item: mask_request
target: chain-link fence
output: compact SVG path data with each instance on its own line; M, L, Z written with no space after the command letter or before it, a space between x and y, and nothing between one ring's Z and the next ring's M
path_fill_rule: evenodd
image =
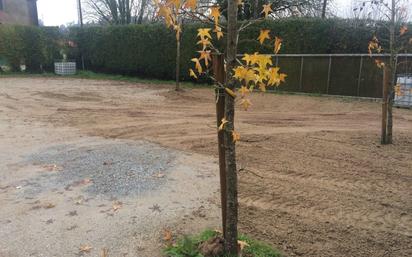
M285 82L277 90L299 92L350 96L354 96L378 98L382 98L382 81L383 73L382 69L378 68L375 62L376 58L383 61L388 61L390 55L380 54L374 54L371 56L367 54L280 54L278 55L273 55L273 62L281 68L281 72L286 73L288 76ZM406 74L412 74L412 54L399 54L397 57L397 74L402 74L403 77Z

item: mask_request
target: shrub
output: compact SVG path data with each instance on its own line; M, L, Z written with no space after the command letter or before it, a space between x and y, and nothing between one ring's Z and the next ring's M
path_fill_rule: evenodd
M20 71L21 64L25 64L27 72L40 72L42 68L51 69L53 66L53 61L58 55L58 42L61 36L57 28L48 27L20 26L12 26L0 25L0 59L5 59L12 71Z

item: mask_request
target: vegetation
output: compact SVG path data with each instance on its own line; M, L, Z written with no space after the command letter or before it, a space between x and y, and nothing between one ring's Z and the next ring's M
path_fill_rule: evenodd
M56 28L25 28L17 26L0 26L0 59L6 59L9 64L15 71L19 70L19 64L24 64L27 57L32 61L33 70L39 70L38 66L40 63L44 70L52 71L54 59L62 59L60 51L63 47L62 40L75 42L75 48L69 48L69 59L78 59L79 67L81 67L80 53L83 53L86 69L101 72L170 80L175 79L176 51L176 42L175 33L169 30L163 24L151 24L147 25L111 26L102 27L72 28L68 35L63 34ZM270 44L261 45L256 40L256 36L262 28L276 31L278 35L284 39L282 53L366 53L371 36L376 32L377 37L384 43L382 47L388 49L384 39L389 37L384 27L378 24L371 24L365 21L330 19L325 20L309 18L291 18L274 22L269 20L250 26L241 32L238 44L239 52L252 52L271 53L272 49ZM181 37L181 80L191 80L188 71L193 53L197 50L192 41L196 36L197 30L202 24L184 24L185 30ZM223 43L218 43L214 46L223 51L225 47ZM32 41L24 42L31 39L39 40L34 45ZM412 34L411 31L407 31L405 37ZM39 58L35 62L33 58Z
M199 251L199 246L200 244L220 235L220 233L215 231L207 230L197 235L190 237L186 236L179 240L174 244L166 247L165 252L166 256L171 257L203 257ZM242 251L242 256L247 257L280 257L281 255L279 252L273 249L269 246L263 243L244 235L240 235L239 240L246 243L248 245Z

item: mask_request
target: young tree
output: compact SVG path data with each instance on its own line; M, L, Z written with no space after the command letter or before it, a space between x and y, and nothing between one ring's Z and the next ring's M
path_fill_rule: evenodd
M369 43L368 50L371 55L373 52L389 54L389 60L385 62L379 59L375 60L377 66L385 70L384 80L389 82L384 81L384 90L382 114L382 129L381 144L392 144L393 140L393 107L395 95L397 67L399 63L398 62L397 57L400 52L406 49L408 43L412 45L412 38L408 38L407 35L408 28L406 22L408 6L404 4L409 1L401 0L390 0L390 3L379 1L363 2L362 6L370 5L372 11L388 20L385 26L384 26L389 36L389 42L387 50L383 48L377 36L374 36L372 40Z
M278 86L286 79L286 74L280 73L279 68L273 65L271 56L257 53L251 54L245 53L240 61L237 57L237 48L239 33L253 22L238 23L238 8L244 4L238 0L228 0L226 24L221 22L221 8L217 5L209 6L207 12L200 11L195 0L190 0L192 4L193 15L208 23L212 20L214 37L211 33L212 28L199 28L198 33L199 57L191 59L195 67L189 71L192 77L197 78L201 75L208 75L212 52L219 52L213 45L213 38L220 40L226 33L225 64L226 80L223 84L213 78L218 88L225 89L225 105L224 116L219 126L219 131L224 131L224 140L226 175L226 208L227 212L224 232L226 253L232 256L237 256L238 252L237 230L238 214L237 184L236 143L240 138L239 133L235 131L235 106L237 102L246 110L250 107L251 102L248 96L256 87L265 92L267 86ZM262 44L273 44L274 54L278 53L281 47L282 41L279 37L273 37L268 29L262 29L256 39ZM161 15L165 17L166 23L170 26L178 26L177 19L173 14L173 9L178 9L179 5L172 6L168 4L159 6ZM261 13L265 19L272 13L271 4L264 4ZM180 29L176 28L176 34L180 33ZM241 99L237 100L238 94Z

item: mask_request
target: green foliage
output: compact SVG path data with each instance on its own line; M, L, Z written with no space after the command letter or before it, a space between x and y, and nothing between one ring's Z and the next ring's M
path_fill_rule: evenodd
M168 29L162 24L113 26L103 27L91 27L82 29L76 28L72 29L69 37L78 43L80 53L84 56L86 68L96 71L129 75L136 75L160 79L174 79L175 73L175 67L176 45L174 32ZM248 27L240 33L239 44L239 53L252 53L256 51L263 53L273 53L273 46L268 44L261 46L257 41L260 29L270 29L273 35L282 36L284 44L280 53L366 53L369 40L376 34L382 33L382 29L374 24L370 24L366 21L360 21L336 19L293 18L273 21L264 21ZM196 39L197 29L205 26L205 24L183 24L183 31L181 43L181 80L190 80L188 70L192 64L190 59L197 56L197 47L194 43ZM217 48L224 52L225 38L215 42Z
M57 28L42 28L31 26L12 26L0 25L0 59L4 59L8 64L12 71L20 71L20 66L25 63L27 72L40 72L42 67L47 68L53 67L53 60L57 57L58 51L58 41L61 36Z
M219 235L219 233L211 230L206 230L200 234L192 237L185 236L175 244L165 249L165 253L167 257L204 257L198 251L197 249L200 244L201 243ZM281 254L266 244L250 238L250 237L244 235L240 235L239 240L243 241L250 245L243 249L242 256L249 257L281 257Z
M5 59L14 71L20 70L20 64L25 63L29 71L38 71L40 66L49 71L53 70L53 61L61 58L60 50L65 47L62 40L72 40L77 44L77 48L67 48L68 59L76 59L80 68L81 60L79 56L83 55L86 68L95 71L114 74L129 75L166 80L172 80L175 76L176 41L174 32L167 28L162 24L148 24L143 25L111 26L101 27L71 28L68 34L63 34L56 28L8 26L0 25L0 59ZM263 53L273 53L273 46L269 44L261 46L257 41L260 29L270 29L272 36L279 36L283 38L283 46L280 53L366 53L369 41L375 33L381 39L384 49L386 32L382 25L359 20L300 18L292 18L273 21L268 20L254 24L240 33L239 44L239 53L252 53L256 51ZM190 59L197 56L196 36L197 30L205 24L183 24L183 31L181 43L181 80L191 80L187 70L192 66ZM284 71L289 74L288 79L291 90L299 85L293 81L293 62L289 72L287 63L279 63ZM223 52L225 45L225 38L215 42L215 46ZM315 90L321 91L318 85L312 84ZM317 84L325 85L322 81Z

